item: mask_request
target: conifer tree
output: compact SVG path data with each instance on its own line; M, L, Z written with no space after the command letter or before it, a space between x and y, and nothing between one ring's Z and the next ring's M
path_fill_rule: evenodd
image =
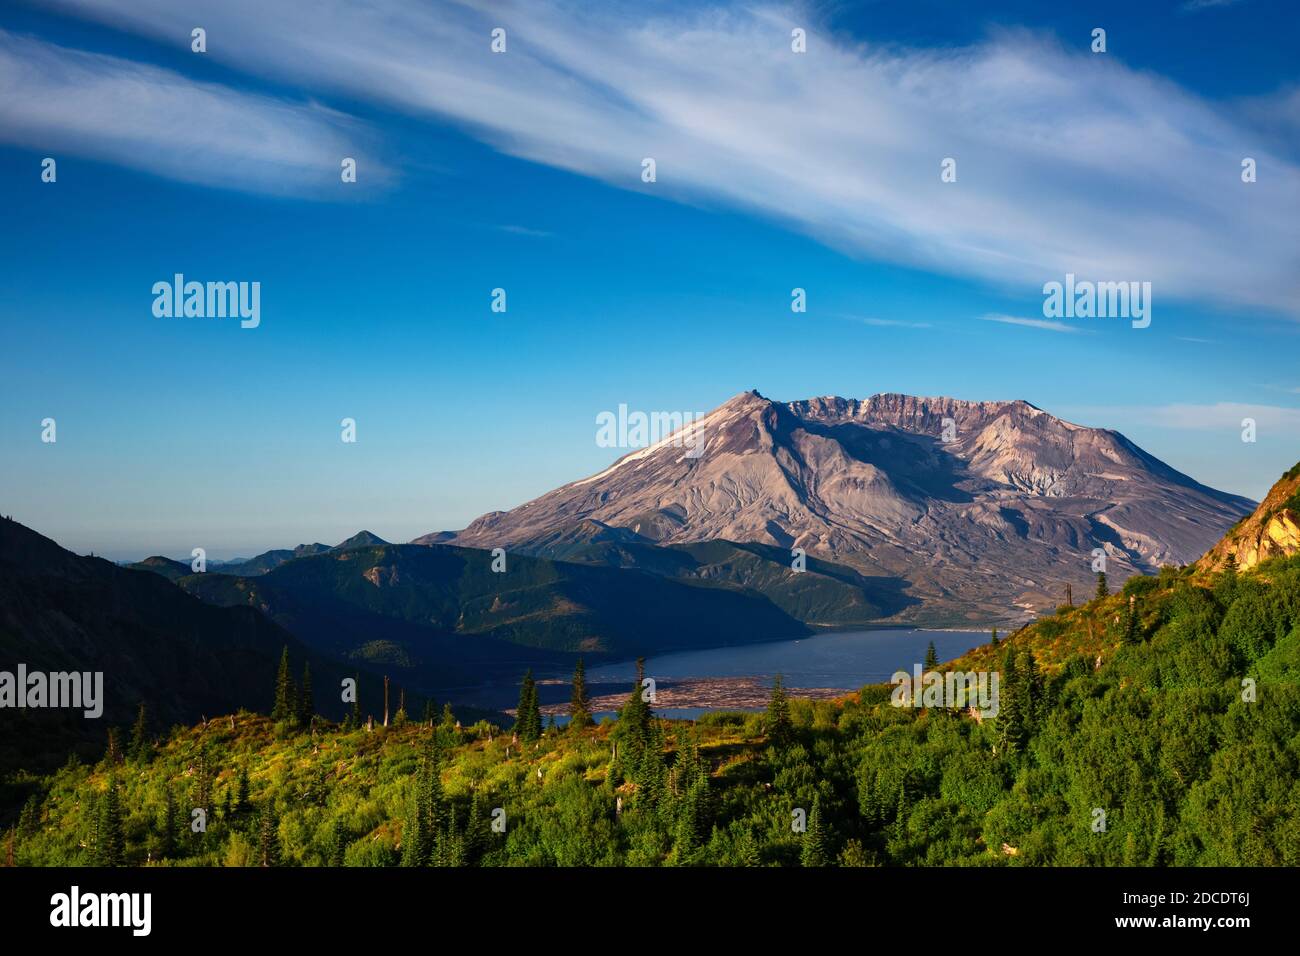
M530 668L526 673L522 683L516 721L516 729L521 739L527 741L537 740L541 736L542 726L536 685Z
M137 719L133 727L129 747L129 755L132 761L139 763L147 762L152 753L152 745L148 733L146 706L142 700L139 705Z
M457 720L451 703L448 700L444 705L441 718L441 724L444 729L453 730L456 726ZM534 709L536 709L536 691L534 687L532 700ZM540 716L535 717L540 725Z
M34 792L24 804L19 819L17 829L20 836L26 839L36 835L40 828L41 808L41 800Z
M173 790L170 785L165 785L165 801L160 826L159 852L161 857L169 858L175 855L179 828L178 810Z
M262 806L258 820L258 853L259 865L263 867L274 867L280 865L280 847L278 833L278 818L269 797Z
M678 733L678 754L671 773L672 791L675 796L682 797L696 781L701 765L696 734L686 735L685 730Z
M1226 559L1222 572L1214 586L1214 594L1223 607L1227 608L1235 601L1238 591L1238 567L1235 552L1229 552Z
M467 863L477 862L490 846L490 812L486 796L482 788L476 786L471 797L470 813L465 832L465 854Z
M297 721L303 728L310 727L315 712L314 705L314 699L309 662L304 662L304 667L301 686L298 695Z
M870 828L877 828L887 819L885 793L881 783L879 770L867 768L859 783L859 810L865 824Z
M437 852L437 865L445 867L459 867L464 864L465 852L465 845L464 836L458 825L456 806L450 805L446 817L446 827L439 842Z
M641 702L643 718L643 729L648 731L650 722L654 717L651 696L651 688L646 686L647 680L645 676L645 657L638 657L636 661L638 696ZM649 683L653 686L653 680Z
M619 715L619 723L622 729L626 731L630 742L634 741L643 742L650 721L650 710L643 696L642 678L638 677Z
M686 862L681 857L688 856L701 845L711 825L712 809L708 769L699 752L698 736L693 735L681 752L673 774L673 790L679 795L676 839L679 861Z
M341 820L336 818L333 823L327 857L327 865L331 867L341 867L345 865L345 858L347 843L346 837Z
M1139 643L1141 639L1141 633L1140 616L1136 607L1136 595L1130 595L1123 639L1123 643L1130 645Z
M905 840L907 833L907 822L910 812L909 794L906 784L906 777L899 786L895 807L893 822L891 826L891 837L897 843L901 843Z
M658 808L663 802L668 790L667 769L664 760L665 741L661 724L657 721L651 721L639 752L633 780L637 788L637 804L650 809Z
M431 734L424 745L413 783L403 830L402 866L429 866L434 860L445 808L441 780L441 757L435 737Z
M927 648L923 668L923 672L931 672L938 670L939 662L935 646L933 641L930 641Z
M698 790L689 787L677 802L675 837L675 850L679 864L685 861L699 847L701 824L699 819Z
M742 832L736 843L736 852L739 865L747 867L762 866L761 853L758 843L750 829L746 828Z
M409 796L407 813L402 830L402 848L401 865L405 867L419 867L428 865L430 853L430 835L427 828L427 822L422 801L423 790L418 773L417 778Z
M465 836L461 829L457 808L452 804L448 816L448 826L440 856L442 866L456 868L464 865L465 851Z
M123 757L119 740L119 732L117 727L109 727L107 731L107 742L104 760L107 765L111 767L121 763Z
M645 695L644 680L644 658L637 658L637 676L632 689L619 713L615 729L615 752L610 769L611 780L615 780L620 777L634 780L640 771L642 757L649 744L653 714Z
M1019 750L1025 740L1025 710L1021 681L1016 662L1014 647L1008 646L1004 655L999 683L997 727L1001 752L1008 754Z
M125 831L119 786L116 773L110 774L107 788L99 806L100 818L97 836L97 866L116 867L123 866L125 862Z
M996 627L992 627L992 632L990 644L994 648L998 647L1000 643Z
M575 732L580 732L593 723L590 711L590 703L585 680L585 669L583 661L580 657L575 666L572 689L569 728Z
M211 806L212 790L215 774L212 755L206 746L200 750L194 773L194 789L191 806L208 810Z
M1033 733L1046 708L1044 683L1034 655L1027 647L1022 653L1017 664L1017 672L1021 687L1021 698L1023 705L1024 736L1027 737Z
M765 724L769 740L779 747L789 742L793 733L793 726L789 708L788 698L783 685L782 675L778 674L775 677L767 708Z
M288 720L296 716L296 696L290 672L290 664L288 648L284 646L275 684L274 702L271 713L272 720L279 721Z
M822 818L820 794L814 796L813 804L808 819L806 831L803 835L800 857L800 862L803 867L824 867L828 865L830 856L827 835Z
M237 815L245 813L250 808L250 779L246 763L240 771L237 781L234 811Z
M1097 575L1097 585L1095 597L1099 599L1107 597L1109 592L1106 575L1104 571L1099 571Z

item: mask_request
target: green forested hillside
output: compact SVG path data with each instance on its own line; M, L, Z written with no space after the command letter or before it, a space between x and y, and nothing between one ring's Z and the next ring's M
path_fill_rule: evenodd
M631 696L617 724L541 733L525 699L519 739L487 724L457 729L453 716L370 730L241 714L166 734L155 747L121 745L96 766L72 763L53 775L11 777L4 792L10 847L18 864L309 865L785 865L1300 864L1300 557L1269 562L1247 573L1198 578L1173 570L1041 621L966 661L997 661L1003 678L999 715L982 721L952 710L895 708L888 687L873 687L840 702L787 701L777 692L767 714L713 714L695 723L661 721ZM185 823L197 805L209 809L207 832L192 834ZM807 818L803 833L791 826L796 810ZM491 828L498 807L504 814L504 833Z
M591 520L580 522L564 532L529 543L522 551L527 554L562 561L640 570L648 573L759 593L792 617L810 625L843 627L873 623L920 602L903 594L908 582L893 577L865 575L846 565L808 556L803 574L791 574L791 550L755 542L734 542L721 539L689 543L657 544L626 529L610 527Z
M32 671L100 672L103 676L103 719L87 720L76 709L7 707L0 714L0 775L18 768L57 767L73 745L92 755L103 746L105 723L129 721L141 701L146 699L163 727L262 703L284 647L288 644L300 669L309 663L319 687L337 686L342 678L357 675L373 698L377 678L312 651L264 616L247 607L213 607L180 590L156 571L126 569L103 559L76 555L15 521L0 518L0 672L13 673L20 662ZM322 693L316 705L339 718L344 709Z
M519 663L571 662L576 654L630 657L669 650L798 637L808 629L759 592L672 579L657 574L509 554L505 573L494 572L491 552L450 546L376 545L301 556L253 578L211 572L182 577L177 584L212 605L255 607L313 648L336 657L400 669L406 684L429 687L456 686L500 677L504 666L517 673Z
M603 541L565 549L562 559L644 570L657 574L756 591L794 618L812 625L845 627L870 624L920 602L904 594L907 582L892 577L864 575L846 565L809 557L804 572L792 575L790 550L758 543L743 543L717 540L684 544L656 545L643 542Z

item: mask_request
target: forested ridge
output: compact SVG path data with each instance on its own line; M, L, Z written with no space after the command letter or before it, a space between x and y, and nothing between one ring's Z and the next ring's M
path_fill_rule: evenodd
M788 699L778 683L767 713L712 713L695 722L659 720L650 703L631 692L619 721L592 725L584 715L565 729L543 726L531 677L525 680L516 727L458 726L451 707L374 722L372 701L359 701L345 722L334 725L309 713L288 659L268 697L273 716L242 712L160 735L150 730L147 703L136 726L113 731L104 758L94 765L75 760L47 777L18 774L4 785L10 814L2 844L5 860L21 865L782 865L1297 864L1300 852L1300 557L1209 576L1172 568L1059 612L967 656L958 666L997 664L1002 676L1001 711L983 722L963 710L895 708L887 684L835 701ZM205 832L194 832L195 808L205 810ZM579 680L574 703L582 716L586 692Z

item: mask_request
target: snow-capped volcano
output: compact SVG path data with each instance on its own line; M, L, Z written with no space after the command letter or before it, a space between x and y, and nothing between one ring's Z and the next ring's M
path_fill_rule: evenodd
M880 394L863 400L826 397L780 404L753 391L738 395L696 422L690 441L668 439L625 455L599 474L570 483L510 511L485 514L453 537L457 545L545 553L553 542L581 536L664 544L725 540L804 549L808 556L851 566L865 574L899 578L920 602L905 616L920 619L1004 616L1061 603L1067 581L1082 598L1090 593L1094 548L1105 552L1109 578L1117 582L1135 572L1195 560L1254 505L1249 500L1207 488L1155 459L1116 432L1070 424L1024 401L986 402Z

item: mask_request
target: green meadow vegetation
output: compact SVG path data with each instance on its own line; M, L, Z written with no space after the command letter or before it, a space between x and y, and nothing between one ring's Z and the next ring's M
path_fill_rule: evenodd
M263 715L242 712L156 735L145 707L135 727L113 731L99 763L71 760L53 774L12 774L4 783L5 826L0 851L16 865L291 866L445 866L1300 865L1300 556L1209 576L1178 568L1138 579L983 646L949 667L998 670L1002 676L1000 712L988 720L948 708L894 708L889 685L872 686L838 701L789 700L778 682L766 713L718 712L694 721L663 721L633 692L617 720L591 724L581 680L573 693L578 717L568 728L544 727L530 678L525 681L516 726L459 725L450 706L371 724L374 701L361 701L339 725L310 714L287 659ZM205 832L193 832L194 808L206 812Z

